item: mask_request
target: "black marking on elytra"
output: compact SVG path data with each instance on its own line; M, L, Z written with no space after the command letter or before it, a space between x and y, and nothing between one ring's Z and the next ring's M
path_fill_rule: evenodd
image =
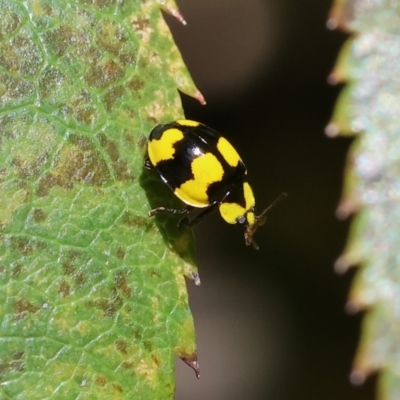
M151 132L149 136L149 140L160 140L162 136L166 129L166 126L169 124L160 124L162 125L157 125Z
M244 208L246 208L246 201L244 193L244 184L245 180L238 184L234 185L224 200L224 202L229 203L233 203L238 204Z

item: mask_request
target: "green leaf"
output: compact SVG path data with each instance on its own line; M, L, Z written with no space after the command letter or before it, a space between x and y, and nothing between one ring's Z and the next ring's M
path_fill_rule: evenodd
M184 275L199 282L194 261L194 245L191 230L176 228L176 219L169 217L150 219L147 214L152 205L168 205L175 200L155 174L143 168L147 135L155 124L183 117L177 89L201 99L185 68L156 1L74 0L68 2L54 0L16 1L0 0L0 360L0 397L10 399L115 399L172 399L174 395L174 353L198 369L193 321L189 308ZM173 1L160 1L161 6L179 17Z
M348 157L343 197L339 209L340 217L356 212L346 250L337 263L337 268L342 271L353 265L360 265L350 296L349 306L351 310L367 309L360 345L355 360L351 380L357 384L363 382L369 373L379 371L378 398L385 400L396 400L400 398L400 252L400 186L400 121L399 117L400 103L400 24L400 1L361 1L339 0L333 5L329 26L334 27L339 26L351 32L352 36L346 44L333 74L334 81L347 80L349 84L340 98L331 124L328 128L328 134L340 133L356 135Z

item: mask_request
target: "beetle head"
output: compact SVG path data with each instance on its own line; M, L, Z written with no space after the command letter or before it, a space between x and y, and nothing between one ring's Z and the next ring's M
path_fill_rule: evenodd
M287 195L285 192L278 196L259 216L255 215L253 210L248 211L244 217L245 231L244 235L245 237L245 242L247 246L251 245L257 250L260 248L254 240L253 236L259 227L263 225L266 221L266 213L272 209L279 202L287 197Z

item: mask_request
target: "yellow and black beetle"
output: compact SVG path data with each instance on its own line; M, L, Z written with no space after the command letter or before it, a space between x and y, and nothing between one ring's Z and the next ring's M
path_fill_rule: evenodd
M247 170L244 163L235 149L224 137L204 124L189 120L178 120L173 122L156 126L150 133L148 144L148 155L144 165L149 169L154 168L163 181L186 206L182 209L171 209L163 207L155 208L149 212L149 217L161 212L167 212L175 214L185 214L194 208L205 208L197 216L190 221L186 218L181 219L179 224L184 223L190 226L194 225L212 211L218 207L222 217L227 223L244 225L246 246L252 244L254 248L259 249L253 238L258 227L265 223L267 211L280 200L287 196L283 192L272 204L259 215L255 215L255 201L253 192L247 180Z

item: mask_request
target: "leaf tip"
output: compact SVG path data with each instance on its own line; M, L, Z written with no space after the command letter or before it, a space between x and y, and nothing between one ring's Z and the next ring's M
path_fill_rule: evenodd
M336 273L342 275L347 272L351 265L350 264L347 259L345 255L343 255L339 257L334 264L334 269Z
M179 22L183 25L187 26L187 21L185 20L183 16L177 8L175 2L171 2L174 4L170 5L166 4L165 5L166 1L159 1L160 7L163 9L172 16Z
M327 21L326 26L329 30L335 30L337 29L339 25L339 22L336 17L330 16Z
M330 10L328 15L328 19L326 25L328 29L333 30L340 29L345 31L348 30L348 26L350 22L353 18L354 10L355 7L351 4L347 5L343 4L343 0L335 0Z
M354 200L349 197L351 196L348 196L342 200L339 205L336 211L336 217L341 220L345 220L346 219L357 211L359 208Z
M333 86L336 85L342 81L343 81L343 79L340 75L337 70L333 70L328 76L327 80L328 84Z
M331 138L337 137L339 135L340 131L339 126L335 123L332 122L328 124L325 129L325 135Z
M200 377L200 369L198 360L197 353L194 353L194 354L181 357L182 361L183 361L193 369L195 373L197 379L201 378Z
M202 105L206 105L206 101L203 95L200 91L197 91L194 95L194 96Z
M191 275L190 279L193 281L196 286L200 286L201 285L201 281L200 278L199 273L195 272L194 271Z
M359 304L355 301L351 299L346 303L345 308L346 313L350 315L354 315L361 311L361 308Z
M350 382L355 386L359 386L363 384L365 382L366 378L366 373L363 371L359 369L353 369L353 370L350 375Z

